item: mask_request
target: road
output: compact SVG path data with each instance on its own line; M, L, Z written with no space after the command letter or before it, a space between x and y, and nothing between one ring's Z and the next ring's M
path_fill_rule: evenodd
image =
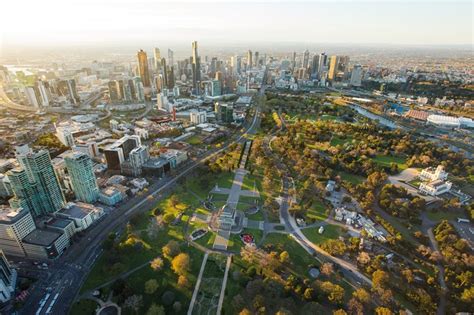
M437 315L441 315L445 314L446 302L446 294L448 290L444 279L445 275L445 272L444 267L440 261L437 265L437 266L439 270L438 277L438 281L441 288L440 297L440 299L437 310ZM441 253L439 250L438 245L433 233L432 228L429 228L427 232L431 245L432 249Z
M288 171L286 166L274 153L269 144L270 142L270 136L266 136L264 143L265 152L267 156L272 155L282 176L282 193L280 207L280 221L285 225L286 229L298 243L307 249L312 249L308 252L316 253L325 258L326 260L331 261L341 268L346 278L351 278L356 280L355 283L365 282L367 285L372 286L372 280L360 272L358 270L357 266L349 262L333 256L328 253L312 242L304 235L298 226L294 217L290 215L289 210L290 206L289 201L289 195L288 191L290 186L290 181L291 179L288 175Z
M259 122L260 108L257 107L249 127L231 139L221 148L208 151L199 160L186 163L178 172L177 176L164 178L150 186L147 194L129 200L107 215L87 231L85 236L76 243L72 244L67 252L50 266L51 276L40 280L31 291L30 295L19 314L35 314L42 298L48 292L47 288L50 287L51 297L59 293L57 300L51 310L53 314L67 314L94 263L102 251L102 243L109 233L116 230L125 225L134 214L150 209L167 189L171 188L182 178L190 173L209 159L225 150L234 143L240 143L247 139L243 136L247 133L254 133ZM53 299L49 299L45 306L39 314L44 314L49 307Z
M32 107L23 105L22 105L15 103L9 99L5 92L2 84L0 84L0 106L3 106L9 109L19 110L20 111L36 112L40 109Z

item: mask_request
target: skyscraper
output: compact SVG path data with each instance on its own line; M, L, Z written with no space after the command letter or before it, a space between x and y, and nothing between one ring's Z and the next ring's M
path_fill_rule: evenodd
M317 79L319 70L319 60L320 56L316 54L313 57L312 61L311 72L311 78L313 79Z
M255 66L258 67L259 59L259 53L257 50L255 53L255 58L254 63L255 61Z
M168 49L168 64L170 67L174 65L174 52L170 49Z
M38 195L39 202L41 203L41 210L44 214L54 212L60 210L65 204L65 199L60 187L56 174L52 165L50 156L48 150L42 150L35 152L31 151L25 154L22 150L17 155L17 159L25 170L31 182L35 184Z
M320 79L323 72L326 71L327 59L327 55L325 53L321 53L319 56L318 76L318 79Z
M251 69L252 67L253 62L252 51L250 50L248 50L247 57L247 69Z
M142 50L141 50L137 53L138 63L138 69L144 88L150 88L151 86L150 79L150 75L148 67L148 61L146 52Z
M350 79L350 85L358 87L361 86L362 77L363 73L362 74L362 69L361 65L354 65L354 67L353 67Z
M90 203L97 201L99 194L99 190L93 170L93 166L91 158L86 154L79 152L74 152L65 156L64 159L71 181L74 193L77 199L83 202Z
M160 49L158 48L154 48L153 53L154 51L154 58L155 68L158 74L161 69L161 58Z
M162 74L162 88L168 86L168 70L167 63L165 58L162 58L161 62L162 70L161 68Z
M303 68L307 69L309 65L309 51L307 50L305 50L303 54L303 58L302 67Z
M199 84L201 80L201 75L200 70L201 72L200 65L200 59L198 53L198 45L197 41L193 41L195 42L192 42L192 57L193 77L193 88L198 95L199 93Z
M335 56L331 56L330 61L328 77L328 79L332 81L333 80L336 78L339 65L338 66L339 61L339 57L334 55Z

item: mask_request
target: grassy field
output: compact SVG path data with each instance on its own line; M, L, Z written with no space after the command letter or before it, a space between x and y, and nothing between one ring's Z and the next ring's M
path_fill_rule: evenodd
M372 158L373 161L379 165L383 167L390 167L392 163L398 164L397 165L399 170L403 170L407 168L406 161L406 159L402 157L398 156L393 156L377 155L376 157Z
M203 143L201 137L197 135L194 135L190 137L185 140L185 142L186 142L192 145L199 145Z
M331 147L332 146L343 145L347 143L352 142L353 138L349 136L344 139L338 136L333 136L330 142Z
M345 181L346 181L355 185L357 185L361 183L365 180L365 178L359 175L354 174L342 171L340 172L338 172L338 174L344 182Z
M343 234L342 228L338 226L329 224L325 226L324 227L324 232L321 234L318 233L319 227L317 227L307 228L302 230L304 235L312 242L316 244L321 244L330 239L335 239L339 237L339 236Z
M446 220L450 221L453 220L457 220L458 217L465 218L465 214L460 212L453 212L439 211L433 212L435 211L428 210L426 214L429 219L433 221L439 221Z
M81 300L77 302L71 307L69 314L70 315L92 315L96 314L95 310L100 306L94 301L90 300Z
M318 200L317 202L313 203L312 207L307 210L306 215L305 215L307 219L312 222L317 221L321 221L327 219L328 215L327 211L328 211L327 207L324 204L324 203Z
M318 261L307 252L296 242L293 238L286 234L272 233L267 235L264 241L263 245L269 249L282 251L286 251L289 253L290 259L292 263L289 267L291 272L301 277L308 277L308 273L310 266L317 266L319 265Z

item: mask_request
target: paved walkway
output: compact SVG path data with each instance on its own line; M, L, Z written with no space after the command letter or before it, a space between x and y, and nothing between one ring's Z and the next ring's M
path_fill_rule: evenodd
M241 190L240 192L240 196L251 197L255 198L259 198L260 197L260 193L256 190ZM211 191L212 194L220 194L229 195L231 192L231 188L218 188L214 187Z
M228 276L232 260L232 256L228 256L227 258L226 267L224 275L223 282L221 289L218 306L217 313L217 315L220 315L222 312L222 308L225 295L225 291L228 278Z
M197 296L201 282L206 263L209 255L208 252L206 252L203 258L203 259L198 277L193 293L192 297L187 314L190 315L191 315L193 310L194 306Z
M235 209L236 208L242 191L241 189L243 182L244 177L248 172L244 169L250 147L251 141L246 141L244 150L239 168L235 172L235 174L232 186L229 191L229 193L227 201L227 205ZM223 250L227 249L228 242L230 235L230 231L219 230L216 236L213 246L214 249Z

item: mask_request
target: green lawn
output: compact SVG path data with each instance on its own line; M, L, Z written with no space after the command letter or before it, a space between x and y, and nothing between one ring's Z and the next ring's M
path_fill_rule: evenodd
M211 231L208 232L208 233L201 238L195 241L197 243L203 246L210 248L213 246L216 235L216 233Z
M320 116L320 120L327 121L337 121L338 119L338 117L333 115L330 115L324 114Z
M465 218L465 217L464 213L454 212L443 211L439 211L433 212L435 211L428 210L427 213L428 218L433 221L437 221L446 220L450 221L453 220L457 220L458 217Z
M267 249L281 251L286 251L289 253L290 259L292 263L288 267L292 273L304 278L308 277L308 271L310 266L315 266L319 265L318 261L313 257L291 237L287 234L275 233L271 233L266 236L263 244Z
M344 139L338 136L333 136L330 142L331 147L332 146L343 145L347 143L352 142L353 138L350 136L348 136L345 138Z
M185 142L186 142L192 145L199 145L203 143L201 137L197 135L194 135L190 137L185 140Z
M327 208L322 201L319 200L314 203L313 204L311 208L307 209L305 216L305 217L310 220L307 220L312 222L317 221L321 221L327 219L328 215L327 211L329 210Z
M318 233L319 227L315 227L307 228L302 230L303 234L312 242L319 245L330 239L335 239L339 237L339 236L343 234L342 228L338 226L329 224L325 226L324 227L324 232L321 234Z
M373 161L379 165L383 167L390 167L392 163L398 164L397 165L399 170L403 170L407 168L406 162L406 158L404 158L399 156L395 156L377 155L376 157L372 158Z
M96 314L95 310L100 306L94 301L86 299L84 299L75 303L71 308L69 315L92 315Z
M250 215L249 215L246 217L250 220L260 221L264 221L264 216L261 209L257 213Z
M340 172L338 172L338 174L344 182L345 181L346 181L355 185L357 185L361 183L365 180L365 178L359 175L354 174L342 171Z

